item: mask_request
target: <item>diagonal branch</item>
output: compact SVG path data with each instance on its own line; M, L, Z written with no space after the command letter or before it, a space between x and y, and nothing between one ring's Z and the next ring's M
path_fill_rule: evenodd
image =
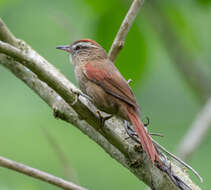
M111 61L114 62L115 62L117 56L121 49L123 48L126 37L129 31L131 26L132 26L133 22L137 15L144 2L144 0L133 0L133 2L123 21L117 34L113 42L108 55Z
M54 110L54 115L59 118L73 124L101 146L103 147L105 151L125 167L127 168L143 182L157 190L168 190L166 189L178 190L178 188L166 174L153 165L144 152L140 152L140 147L130 139L128 139L123 128L123 124L120 120L113 118L106 122L102 132L98 130L99 122L95 106L85 98L78 95L78 89L70 82L56 69L29 46L22 41L18 41L22 44L15 47L3 42L0 43L0 51L5 54L0 54L0 64L6 67L31 88ZM171 163L173 167L171 171L177 174L194 190L199 189L180 168Z
M12 45L16 46L18 45L18 41L15 37L6 26L1 18L0 19L0 40L4 41Z
M159 1L153 0L149 0L149 3L147 7L147 13L149 18L152 23L153 28L160 36L162 38L168 54L170 55L176 68L187 83L192 89L194 93L197 97L201 103L205 103L211 94L211 87L210 82L211 78L202 69L200 64L195 61L193 56L190 53L185 47L182 41L172 27L170 22L161 9Z
M199 114L196 118L191 127L189 131L185 135L182 140L178 148L177 152L180 157L185 160L186 159L191 155L194 150L196 150L203 140L206 135L207 135L211 125L211 98L209 98L209 99Z
M22 173L28 176L41 180L59 187L68 190L86 190L86 189L77 185L59 178L47 173L31 167L8 159L1 156L0 157L0 166L11 169L18 172Z

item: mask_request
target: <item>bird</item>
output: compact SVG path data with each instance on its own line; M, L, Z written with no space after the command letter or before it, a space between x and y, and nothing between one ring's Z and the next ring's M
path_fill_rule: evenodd
M58 49L63 50L69 53L70 62L73 64L75 76L78 82L80 88L83 93L92 99L94 103L98 109L109 114L114 115L121 118L126 121L131 122L136 132L141 143L143 149L149 157L153 165L156 159L160 164L160 159L157 151L153 143L142 122L139 117L140 110L135 97L130 87L127 82L121 74L119 70L115 67L114 63L109 59L108 55L103 47L93 40L88 38L78 40L69 45L64 45L55 47Z

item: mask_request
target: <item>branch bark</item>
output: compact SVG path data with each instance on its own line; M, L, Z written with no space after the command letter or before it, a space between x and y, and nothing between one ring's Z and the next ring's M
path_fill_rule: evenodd
M0 42L0 51L5 54L0 54L0 63L7 68L31 88L54 110L54 115L57 117L74 125L96 142L111 156L128 169L141 180L149 186L157 190L168 190L166 189L178 190L178 188L166 174L153 165L144 152L140 152L140 146L130 139L128 139L124 129L122 121L115 118L108 120L103 128L103 132L98 130L99 122L100 122L94 105L85 98L77 94L80 91L70 82L56 69L24 42L18 39L15 47L7 43ZM176 173L194 190L199 189L190 179L185 172L173 163L171 163L172 167L172 172ZM5 42L9 42L6 39Z
M6 26L1 18L0 19L0 40L3 41L4 41L14 46L17 46L18 45L18 41L15 37Z
M39 170L25 165L8 159L0 156L0 166L16 171L32 177L46 182L54 185L67 190L86 190L86 189L70 182L64 180L60 178L54 176L45 172Z
M114 63L118 54L123 47L124 47L124 43L127 35L138 13L144 2L144 0L133 0L133 2L123 21L117 34L113 42L108 55L110 60Z

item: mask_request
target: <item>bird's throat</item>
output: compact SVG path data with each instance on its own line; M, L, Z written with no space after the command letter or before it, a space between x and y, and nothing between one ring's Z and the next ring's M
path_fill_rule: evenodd
M72 63L72 55L70 53L69 56L70 63Z

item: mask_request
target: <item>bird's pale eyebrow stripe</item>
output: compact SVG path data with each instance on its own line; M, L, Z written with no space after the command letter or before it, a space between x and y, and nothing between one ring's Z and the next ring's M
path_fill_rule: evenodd
M73 49L74 49L78 46L87 47L92 47L97 48L97 46L88 42L89 43L85 42L80 42L78 43L73 45Z

